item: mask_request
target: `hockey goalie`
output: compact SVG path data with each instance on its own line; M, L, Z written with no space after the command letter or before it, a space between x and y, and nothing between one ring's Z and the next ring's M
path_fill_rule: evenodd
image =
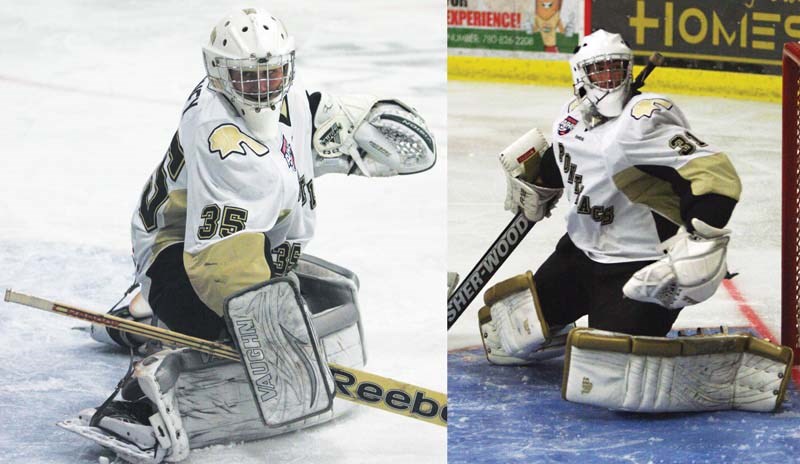
M263 10L247 9L231 12L215 26L203 51L207 76L191 93L165 156L144 188L132 221L133 254L141 293L118 315L157 324L194 337L233 344L240 351L243 363L217 359L188 349L164 349L145 356L121 386L122 399L88 409L59 424L114 451L122 459L136 463L176 462L186 458L192 448L259 439L325 422L342 412L344 405L335 400L329 361L358 369L366 361L357 295L359 282L351 270L303 253L303 247L314 236L317 201L313 180L320 175L332 173L373 177L413 174L428 170L436 161L435 142L422 117L409 105L392 98L339 97L303 88L296 69L294 40L281 22ZM96 325L91 330L95 338L139 349L144 340Z
M620 35L599 30L583 38L570 62L575 96L563 108L552 129L552 147L535 128L500 154L507 176L506 208L539 222L549 216L563 194L567 229L552 253L535 273L528 272L500 283L486 291L478 319L487 357L492 364L527 364L566 352L563 393L566 400L618 409L645 412L691 411L729 409L769 411L779 407L787 385L792 351L746 335L722 335L666 338L681 310L711 298L727 274L726 257L731 231L725 227L741 195L741 182L729 158L693 130L676 104L664 95L639 92L644 80L632 80L633 53ZM573 329L576 320L587 315L590 329Z

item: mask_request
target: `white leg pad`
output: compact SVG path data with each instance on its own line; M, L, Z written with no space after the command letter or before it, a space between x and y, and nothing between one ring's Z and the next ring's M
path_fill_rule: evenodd
M634 336L583 328L573 330L568 336L564 382L562 386L562 396L569 401L620 410L640 412L679 412L735 409L762 412L774 411L780 406L789 381L793 355L791 350L745 334L725 334L673 338Z
M225 317L229 332L235 341L241 355L242 361L250 377L254 397L261 411L265 426L276 428L324 413L331 409L334 393L333 377L327 366L325 356L318 336L311 321L311 315L300 292L297 279L289 276L275 278L230 297L225 302Z
M137 439L125 440L102 428L88 425L94 409L83 410L77 417L60 422L59 426L88 438L113 451L128 462L148 464L183 460L192 449L213 445L258 440L327 422L352 408L354 403L334 398L332 410L282 427L269 428L264 426L251 390L251 384L241 363L216 358L188 349L162 351L146 358L138 365L134 374L149 400L156 404L158 412L149 419L150 423L135 427ZM365 357L358 304L334 285L326 294L332 297L341 293L342 304L326 309L319 309L311 318L328 361L357 369L365 367ZM354 279L342 279L345 283L341 287L355 289ZM141 432L140 427L151 427L148 433ZM154 440L159 444L153 449Z
M558 356L563 353L566 334L574 325L563 328L551 329L542 317L532 273L528 272L499 283L487 290L484 296L485 306L479 312L479 324L485 350L490 363L500 365L523 365Z

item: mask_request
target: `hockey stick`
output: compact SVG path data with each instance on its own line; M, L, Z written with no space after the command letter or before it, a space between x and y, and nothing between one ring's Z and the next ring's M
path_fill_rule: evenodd
M508 257L536 223L526 218L521 210L504 229L457 288L448 298L448 307L447 316L449 329L463 313Z
M484 254L466 277L453 293L448 298L448 308L447 312L448 330L453 325L520 242L534 226L535 222L528 220L520 211ZM647 63L637 76L632 84L632 90L636 91L643 86L646 79L657 66L661 66L664 62L664 57L657 51L650 56ZM518 175L512 171L511 175Z
M648 59L648 61L643 69L639 72L631 86L633 91L635 92L639 89L644 86L645 81L650 74L655 68L655 67L663 65L665 60L663 56L658 52L654 52Z
M362 405L379 409L441 426L447 426L447 398L445 394L377 375L331 363L329 366L334 377L336 397ZM4 300L10 302L83 320L174 345L188 348L232 361L240 361L239 352L233 347L110 315L61 304L6 289Z

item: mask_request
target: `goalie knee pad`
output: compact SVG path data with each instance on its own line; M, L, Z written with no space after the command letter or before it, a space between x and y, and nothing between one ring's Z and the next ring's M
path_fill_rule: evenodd
M706 411L732 409L767 412L777 409L782 402L790 377L793 353L788 347L778 346L747 334L724 334L673 338L634 336L583 328L573 330L568 336L562 395L564 400L615 409L639 412L667 412Z
M522 365L558 356L563 353L566 335L575 324L557 328L549 326L542 316L532 272L525 273L499 283L487 290L484 296L485 305L479 312L479 325L485 352L490 363L500 365Z

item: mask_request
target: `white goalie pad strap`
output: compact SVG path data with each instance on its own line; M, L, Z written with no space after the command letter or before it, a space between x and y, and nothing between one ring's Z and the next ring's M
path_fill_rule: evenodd
M188 455L190 450L188 436L184 429L176 399L176 389L173 388L176 376L158 377L163 363L169 364L178 362L176 358L170 358L168 349L147 357L137 364L134 370L134 376L138 381L140 387L145 395L152 403L157 413L150 417L150 422L154 429L155 435L161 447L167 449L165 460L169 462L175 462L185 459ZM174 365L172 370L178 370Z
M487 290L484 296L485 306L479 312L479 324L485 351L490 363L501 365L522 365L560 355L563 351L566 332L560 328L552 332L542 317L532 273L528 272L501 282Z
M629 298L641 301L655 303L670 309L677 309L702 302L712 297L727 273L726 257L730 234L730 230L714 228L697 219L693 219L692 224L696 231L690 234L683 228L673 237L664 242L661 247L667 253L662 259L637 271L623 287L623 293Z
M521 209L527 218L533 221L540 221L546 217L550 217L552 209L554 209L563 192L563 188L548 188L535 185L506 174L507 186L506 197L504 205L505 210L511 211L515 214Z
M230 333L236 342L242 357L242 362L251 380L253 394L261 412L264 423L270 427L279 427L323 413L331 409L333 396L333 378L328 368L310 317L296 282L290 278L277 278L228 298L225 303L225 318Z
M625 335L591 329L574 329L568 337L564 381L562 387L562 396L569 401L621 410L641 412L680 412L734 409L765 412L774 410L780 406L789 381L793 354L789 348L775 345L746 334L727 334L680 337L673 339Z

